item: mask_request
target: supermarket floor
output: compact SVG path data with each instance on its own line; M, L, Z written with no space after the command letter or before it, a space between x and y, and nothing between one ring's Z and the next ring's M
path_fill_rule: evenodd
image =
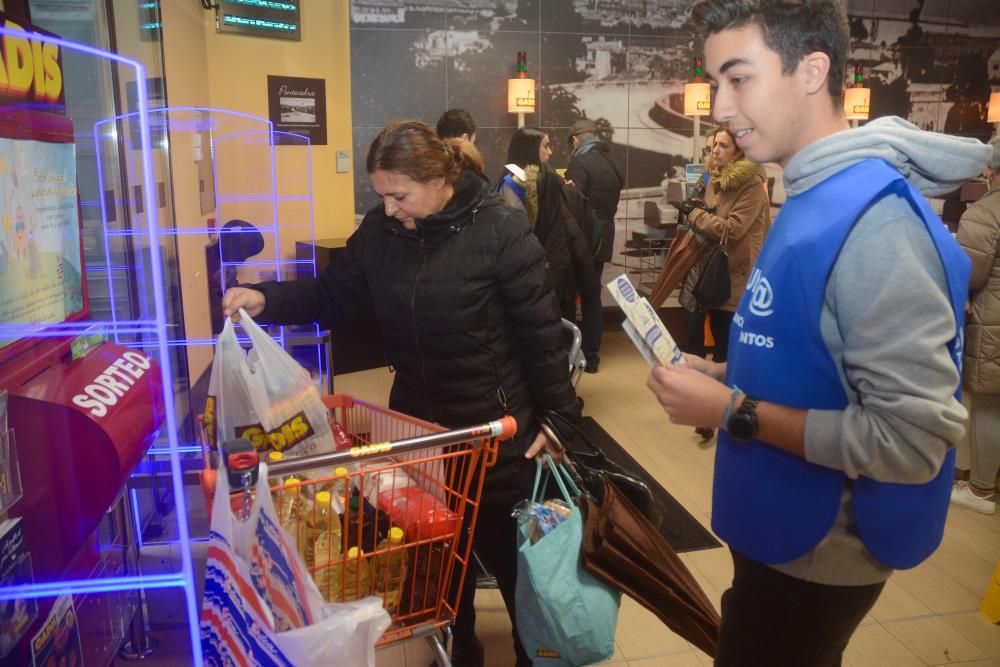
M988 516L953 508L949 515L943 544L929 560L913 570L894 574L877 604L857 631L845 655L844 664L855 667L959 665L970 667L1000 666L1000 626L992 625L977 612L1000 553L1000 515ZM644 384L648 369L622 333L605 333L600 374L583 376L578 389L586 402L585 413L593 417L690 512L707 527L710 523L714 443L701 444L691 428L672 426ZM678 667L710 665L712 660L672 632L630 599L624 598L619 619L615 655L603 665L610 667ZM510 628L498 591L486 589L477 591L478 633L486 646L487 667L507 667L513 664ZM686 553L681 556L718 608L720 597L731 581L732 567L727 550L720 548ZM392 375L383 369L336 376L336 391L386 403ZM378 667L427 667L432 656L420 640L378 651ZM170 644L187 640L180 627L160 627L161 651L143 662L147 664L183 664L169 659Z

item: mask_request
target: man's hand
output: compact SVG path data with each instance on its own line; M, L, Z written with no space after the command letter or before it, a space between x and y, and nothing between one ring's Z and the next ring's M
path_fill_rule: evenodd
M687 366L706 375L720 382L724 381L726 369L726 363L710 362L702 357L685 353L684 356Z
M543 430L539 430L538 434L525 454L525 458L532 459L544 452L548 453L551 456L554 463L560 463L564 455L564 450L560 444L555 443L547 436Z
M731 398L732 390L704 371L697 368L685 366L659 365L649 375L647 386L657 399L673 423L692 426L709 427L723 426L722 419ZM707 361L701 359L701 363L708 365ZM711 364L716 367L722 364Z
M234 322L238 322L240 318L238 310L242 308L252 317L256 317L265 310L266 299L263 293L253 289L236 287L228 289L224 295L222 303L224 317L232 317Z

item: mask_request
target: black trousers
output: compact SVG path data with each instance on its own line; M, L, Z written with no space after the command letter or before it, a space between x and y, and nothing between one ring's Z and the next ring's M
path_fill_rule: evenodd
M729 332L734 312L712 309L707 311L709 318L709 324L715 343L713 350L713 361L720 362L727 362L728 352ZM704 322L706 311L700 308L694 312L684 310L687 342L684 351L694 355L704 357L706 353L704 330Z
M842 654L856 628L877 600L885 583L861 586L833 586L804 581L787 575L732 551L735 571L732 587L723 594L720 639L715 658L715 666L832 667L841 665Z
M530 496L535 466L534 460L521 459L504 465L502 470L495 471L499 479L489 480L483 495L473 542L473 548L485 566L495 578L511 621L517 667L528 667L532 664L519 639L516 626L515 597L517 569L517 524L511 513L515 503ZM474 603L478 568L473 558L467 570L457 615L453 629L454 641L457 645L470 640L475 636L476 611Z

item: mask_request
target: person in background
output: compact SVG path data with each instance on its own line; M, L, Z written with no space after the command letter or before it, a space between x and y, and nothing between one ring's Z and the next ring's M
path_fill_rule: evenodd
M477 127L475 120L469 112L460 108L453 108L444 112L437 121L436 130L438 135L441 139L460 138L475 144Z
M385 342L387 359L395 370L389 408L448 427L466 426L513 415L519 428L515 440L500 447L498 461L487 473L474 540L475 549L495 576L513 625L515 620L516 525L510 511L515 503L530 496L536 465L532 458L545 450L560 456L539 428L535 415L549 409L575 422L581 413L570 379L557 301L545 268L545 255L523 212L504 205L481 175L482 161L474 145L463 139L441 140L425 122L408 120L391 123L376 136L368 151L366 166L372 186L383 201L368 212L343 251L317 279L270 282L228 290L223 300L224 314L236 318L240 307L261 322L300 324L315 322L333 329L365 305L372 305ZM454 629L452 660L455 665L483 665L483 647L475 635L474 568L470 566ZM517 666L531 665L514 628Z
M719 427L713 483L712 528L730 546L734 567L733 586L723 593L716 665L839 665L851 635L874 604L894 569L915 567L935 550L943 535L953 477L956 444L963 435L966 412L957 396L970 261L924 198L950 192L981 171L991 151L976 140L925 132L900 118L882 117L852 130L843 115L842 92L850 37L844 0L697 0L692 7L692 22L705 36L706 71L717 87L712 112L750 161L781 163L788 198L765 241L733 321L728 364L686 354L687 365L653 368L647 384L673 423Z
M607 144L599 137L597 124L592 120L585 118L575 121L568 134L572 152L565 176L586 199L592 209L599 228L595 230L587 240L592 254L596 280L601 284L604 264L612 260L615 230L615 219L621 192L625 182L621 172L610 157ZM581 295L582 327L582 348L586 361L586 373L597 373L600 361L599 353L603 323L603 310L600 290Z
M589 248L578 223L566 203L563 190L566 182L548 164L552 151L549 136L538 128L526 127L516 130L508 147L506 164L519 166L524 174L524 179L507 170L497 186L497 190L508 204L525 211L533 230L545 249L548 269L554 282L562 317L572 322L576 321L576 295L584 295L583 299L600 299L600 285L595 274Z
M970 481L956 481L951 494L952 504L985 514L995 514L997 476L1000 471L1000 137L990 141L993 151L991 159L985 170L989 188L986 194L967 209L960 219L957 235L958 242L971 258L972 264L963 369L963 384L970 398Z
M679 302L684 309L685 325L685 338L686 342L683 351L698 356L705 356L706 352L705 341L705 330L706 310L699 305L694 296L694 287L700 274L702 263L698 262L690 269L683 282L679 296ZM702 153L705 170L702 177L695 186L692 193L692 198L704 200L706 195L706 190L711 178L712 162L712 153L715 135L718 129L714 128L707 133L705 139L706 143ZM705 439L711 438L713 434L712 429L699 429L695 430Z
M766 172L762 166L748 159L736 145L735 138L729 130L721 128L715 133L711 158L711 179L706 189L705 202L690 197L680 208L690 225L715 244L725 236L728 255L731 290L730 300L720 306L705 308L700 303L697 310L708 314L710 329L714 340L713 361L724 364L727 360L730 326L767 232L770 227L770 207L766 189ZM696 330L700 328L704 337L704 319L696 314L688 320L688 333L697 335ZM681 291L693 290L702 267L698 266L687 277ZM695 430L704 441L714 436L714 429L704 426ZM700 356L704 356L704 344Z

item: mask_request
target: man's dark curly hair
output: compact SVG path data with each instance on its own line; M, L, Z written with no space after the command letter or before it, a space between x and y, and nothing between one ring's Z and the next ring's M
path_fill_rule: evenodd
M822 52L828 55L831 64L826 83L835 105L839 105L841 100L849 42L849 33L845 3L841 0L697 0L692 7L692 20L697 29L707 37L725 30L755 25L760 26L766 46L780 55L785 75L792 73L805 55L812 52Z

